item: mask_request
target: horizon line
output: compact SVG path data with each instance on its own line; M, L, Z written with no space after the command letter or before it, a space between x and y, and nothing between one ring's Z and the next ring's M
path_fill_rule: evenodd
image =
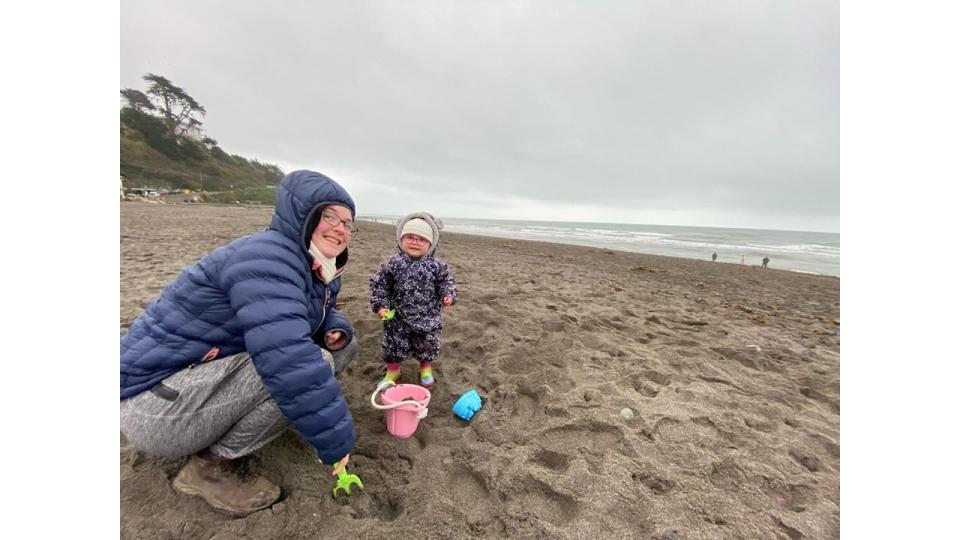
M455 219L489 221L511 221L541 223L564 223L587 224L616 225L633 225L663 227L676 227L722 229L741 230L792 232L841 235L840 231L823 231L800 229L765 228L747 227L740 227L705 225L685 225L665 224L592 221L529 219L480 218L474 217L448 216L436 216L442 219ZM356 219L362 220L366 217L383 217L400 218L407 214L358 214Z

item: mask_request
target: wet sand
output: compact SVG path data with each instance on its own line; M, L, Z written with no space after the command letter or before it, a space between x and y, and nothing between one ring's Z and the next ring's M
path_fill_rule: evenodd
M368 307L368 281L379 263L395 251L394 227L364 222L352 244L339 305L355 326L361 351L341 379L355 421L358 436L349 467L365 481L365 493L332 499L333 478L314 462L314 451L291 430L249 459L248 465L280 485L284 495L273 507L239 520L217 513L200 499L175 492L169 483L185 460L150 458L120 442L122 538L452 538L469 537L606 538L838 538L840 529L839 279L771 269L544 243L444 233L437 255L449 263L459 285L460 302L447 312L430 411L412 438L400 440L386 434L384 415L368 403L383 366L376 358L382 325ZM267 227L273 209L199 205L160 205L121 202L121 332L183 267L217 246ZM474 388L484 397L484 407L470 423L457 418L449 411L456 398ZM415 383L416 363L406 361L402 382Z

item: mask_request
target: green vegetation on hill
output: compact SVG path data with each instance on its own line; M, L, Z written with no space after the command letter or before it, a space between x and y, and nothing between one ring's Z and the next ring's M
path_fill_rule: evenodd
M263 187L259 188L252 188L238 189L213 193L204 193L202 197L202 202L231 204L236 203L249 204L274 205L276 198L276 189L271 187Z
M228 192L204 197L210 202L223 198L222 202L245 201L258 201L271 205L274 201L274 188L285 174L277 166L229 154L218 146L217 141L203 134L203 125L199 118L207 112L183 90L161 76L147 74L142 78L149 83L146 93L133 89L120 90L127 103L120 111L120 171L126 188L141 187L179 189L209 192Z

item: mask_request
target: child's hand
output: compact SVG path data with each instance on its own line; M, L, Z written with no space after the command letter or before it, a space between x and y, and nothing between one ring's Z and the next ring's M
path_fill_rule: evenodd
M442 300L443 307L445 308L451 306L453 302L453 300L451 296L444 296Z
M389 310L385 307L381 308L377 311L378 318L379 316L382 320L388 311Z

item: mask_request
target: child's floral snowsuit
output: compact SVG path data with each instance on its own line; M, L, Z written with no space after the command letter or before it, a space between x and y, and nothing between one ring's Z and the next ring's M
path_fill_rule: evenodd
M401 251L383 263L370 281L370 303L374 312L385 307L396 311L394 319L384 322L384 335L380 353L381 359L386 363L400 363L411 353L418 362L432 362L438 358L442 326L441 301L444 296L449 296L456 302L457 296L456 285L446 263L429 254L414 260Z

